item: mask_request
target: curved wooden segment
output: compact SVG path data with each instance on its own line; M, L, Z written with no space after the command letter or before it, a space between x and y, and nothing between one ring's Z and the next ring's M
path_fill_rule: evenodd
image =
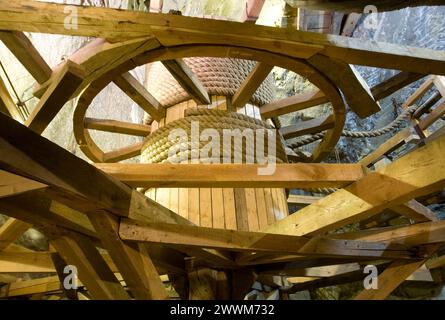
M314 161L319 161L327 155L337 143L343 128L345 113L344 104L338 91L324 76L302 61L279 55L269 53L249 48L234 47L206 46L181 46L164 49L158 49L147 52L134 58L128 63L124 64L116 70L113 70L94 81L82 94L80 98L74 114L74 131L76 139L82 150L89 158L96 162L110 162L110 156L106 161L102 151L94 142L87 130L85 130L83 123L87 108L97 94L109 83L116 77L121 74L133 69L137 66L157 61L173 60L181 58L198 56L217 57L227 57L256 60L257 59L267 65L275 65L292 71L301 74L323 91L332 104L333 112L332 116L335 121L335 127L327 131L326 139L321 142L319 146L314 152L312 159Z
M316 106L329 102L329 99L325 96L323 92L316 90L318 91L313 91L299 94L294 96L275 101L265 105L260 108L261 116L265 119L276 117L285 114L293 112L302 110Z
M145 137L145 136L149 135L151 131L151 127L149 125L137 124L132 123L113 120L106 119L86 118L84 124L85 128L90 129L108 132L139 136Z
M114 78L113 82L146 112L155 120L158 121L165 117L166 111L164 107L147 91L141 83L128 72L127 72L115 78Z
M207 105L211 103L210 98L204 87L196 76L184 60L180 59L174 59L162 61L163 64L171 74L190 96L195 100L198 105Z
M280 129L280 133L282 134L285 139L289 139L305 135L318 133L326 130L334 128L335 124L335 119L332 115L323 116L315 119L305 121L292 125L287 126Z
M274 67L261 62L258 62L254 67L251 72L243 82L240 87L234 95L232 99L232 105L238 108L243 107L249 101L260 86L267 77Z
M29 39L23 32L13 31L0 31L0 39L8 48L20 62L34 78L39 83L44 83L51 77L52 71L50 67L33 45Z
M319 70L338 86L345 96L346 101L351 109L361 118L365 118L380 111L380 107L373 97L369 88L364 80L353 66L347 64L327 57L322 55L315 55L309 59L309 63Z

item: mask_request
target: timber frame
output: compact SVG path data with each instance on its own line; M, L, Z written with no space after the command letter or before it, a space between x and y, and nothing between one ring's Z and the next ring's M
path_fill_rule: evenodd
M78 6L79 24L77 29L64 28L64 5L37 2L15 2L0 0L0 38L36 80L35 94L41 100L26 121L22 121L7 90L0 86L0 210L11 218L0 228L0 284L0 298L41 295L57 298L62 293L77 299L169 299L169 293L162 282L172 281L179 296L187 298L207 298L183 288L186 275L190 282L207 277L234 283L232 291L217 290L220 294L211 298L243 298L255 279L274 282L274 276L286 277L287 293L364 279L363 266L374 263L381 273L382 285L376 290L364 290L355 299L384 299L407 278L426 268L438 282L437 273L445 264L442 247L445 242L445 226L425 204L445 187L445 127L428 131L445 113L445 52L363 41L345 37L258 26L250 23L259 12L256 6L246 14L246 24L152 13L142 13ZM258 61L254 69L232 99L233 106L247 103L274 66L279 66L302 75L318 87L316 91L273 102L262 107L261 114L266 119L330 102L333 108L331 116L280 130L286 139L324 131L325 137L310 157L299 163L278 165L274 176L257 176L258 165L212 165L122 164L117 162L140 154L141 143L108 153L102 152L89 135L88 129L145 136L151 132L150 126L87 118L86 110L99 92L113 81L155 120L165 116L165 108L129 73L133 68L160 60L197 104L208 104L211 98L182 58L195 56L240 58ZM149 187L290 188L338 188L332 194L311 196L289 195L289 204L304 207L297 212L256 232L199 227L140 193L137 188ZM379 101L401 88L424 77L420 87L403 106L408 109L432 88L437 89L434 99L427 100L412 118L410 127L401 131L355 165L318 163L335 147L342 132L345 119L345 101L360 118L379 112ZM23 32L34 32L93 37L97 38L53 69L47 65ZM75 136L82 150L95 164L89 164L40 135L68 100L79 97L74 119ZM368 88L354 68L353 64L401 70L400 74L373 88ZM14 241L31 226L42 231L50 240L52 251L37 252L15 245ZM61 285L61 265L77 265L81 284L74 294ZM16 272L55 273L52 277L18 282L10 275ZM353 232L332 232L348 225L360 223L361 229ZM387 222L405 216L403 224L384 227ZM396 156L390 157L397 149L404 149Z

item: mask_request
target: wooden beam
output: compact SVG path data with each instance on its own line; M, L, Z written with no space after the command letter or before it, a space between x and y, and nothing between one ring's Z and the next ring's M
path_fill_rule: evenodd
M43 189L47 187L47 185L28 179L18 175L12 174L6 171L0 170L0 198L8 197L16 195L30 191L35 190Z
M329 99L320 91L311 91L286 98L276 101L272 102L261 107L260 110L262 118L265 119L276 117L285 114L317 106L321 104L328 103Z
M88 289L91 295L94 299L119 300L128 300L130 297L115 276L98 251L90 241L82 236L78 235L70 234L70 236L63 236L53 239L52 243L64 260L71 265L77 266L79 278Z
M31 227L31 225L27 223L13 218L9 218L0 228L0 252L6 248L11 244L17 240L21 235Z
M272 70L274 67L261 62L257 62L253 69L247 77L243 82L240 87L234 95L232 99L232 104L234 107L241 108L247 103L248 103L254 94L264 81Z
M321 132L326 130L331 129L335 126L335 121L333 115L329 115L325 116L322 116L318 118L310 120L299 122L299 123L283 127L279 130L285 139L289 139L309 134L313 134Z
M163 64L171 74L190 96L195 100L198 105L207 105L211 104L209 95L199 80L184 60L180 59L176 59L172 60L168 60L162 61Z
M290 254L298 254L312 256L347 257L352 256L356 257L395 258L408 258L413 257L402 246L364 241L331 240L323 238L308 239L304 237L266 234L257 232L239 231L190 226L182 226L171 224L142 224L126 219L120 223L119 234L123 240L184 246L200 247L235 251L268 252Z
M57 80L52 83L31 113L25 124L29 127L29 128L38 133L42 133L75 91L81 84L85 75L83 69L78 65L68 60L57 75Z
M86 129L90 129L108 132L124 134L140 136L145 137L151 133L151 127L147 125L118 121L114 120L104 119L89 118L85 118L84 124Z
M106 212L98 213L88 215L107 250L120 271L127 285L130 289L136 299L143 299L141 300L154 299L158 300L168 298L165 288L158 274L152 261L146 251L144 245L132 244L127 244L121 240L118 233L119 223L117 218Z
M410 261L403 261L399 260L392 263L378 276L378 289L366 289L359 293L353 300L382 300L384 299L414 272L424 264L426 260Z
M21 281L14 282L0 288L0 297L2 298L15 297L35 294L56 292L57 291L62 291L62 285L59 280L58 276L53 276L49 277L41 278L31 280Z
M35 79L39 83L43 83L51 77L52 71L50 67L42 57L26 35L24 33L17 31L0 31L0 40L4 42L4 43L26 69Z
M397 213L406 217L416 222L438 221L438 219L433 211L423 205L415 200L411 200L406 203L402 205L391 207L391 211L397 212Z
M155 120L158 121L165 117L166 112L164 107L149 93L139 81L128 72L114 79L114 83Z
M101 163L94 166L113 176L132 187L161 187L170 188L174 187L197 188L215 187L220 188L232 187L241 188L256 188L260 187L283 188L320 187L344 186L363 177L363 170L360 165L352 164L311 164L307 163L289 164L276 164L275 171L272 175L258 175L258 170L264 166L253 164L217 164L211 165L197 164L108 164Z
M368 173L360 180L320 200L316 203L302 209L295 215L291 215L266 228L264 232L298 235L308 235L319 234L358 221L376 214L389 207L400 204L417 197L428 194L445 187L445 163L441 160L444 154L445 146L445 137L441 137L393 162L375 172ZM369 190L376 190L370 193Z
M395 92L407 86L412 83L417 81L421 79L426 76L424 74L420 74L408 72L400 72L395 75L378 84L371 89L372 94L376 101L383 99L389 96Z
M308 60L310 64L323 73L334 83L338 86L343 93L349 107L361 118L365 118L380 111L380 107L372 95L370 89L355 67L341 61L318 54L312 57Z
M116 41L124 39L133 39L155 35L163 45L168 46L197 43L204 44L225 44L230 43L236 46L254 45L257 49L268 50L275 53L284 53L299 58L308 58L318 52L330 57L339 59L346 63L356 65L364 65L392 69L396 68L401 70L425 74L445 74L445 53L438 51L343 37L295 30L291 33L284 29L232 22L200 19L188 17L126 11L104 8L78 7L78 28L66 28L64 9L64 5L28 1L19 3L1 0L0 7L0 29L94 37Z
M22 123L23 123L24 119L22 115L19 111L17 106L11 96L2 78L0 76L0 111L9 115L14 119Z
M144 144L143 142L139 142L139 143L132 144L128 146L121 148L117 150L111 151L104 154L103 159L104 162L113 163L121 161L135 157L141 154L141 151Z
M438 120L445 114L445 101L443 101L431 111L429 115L419 121L419 127L421 130L425 130L428 128Z

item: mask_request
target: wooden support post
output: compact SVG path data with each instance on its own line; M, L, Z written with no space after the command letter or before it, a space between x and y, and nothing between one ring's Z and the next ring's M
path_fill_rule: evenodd
M126 243L121 240L118 233L119 225L117 217L113 216L106 212L93 212L89 217L107 250L120 271L125 281L136 299L167 299L168 295L150 258L143 245Z
M26 122L26 124L29 128L38 133L42 133L51 121L70 98L73 93L81 84L85 75L84 70L78 65L68 60L56 76L57 80L52 83L48 88L35 108L30 115Z
M272 70L273 66L271 66L261 62L258 62L254 67L250 74L247 77L241 85L237 92L234 95L232 99L232 105L238 108L243 107L249 101L260 86L267 77Z
M17 31L0 31L0 39L8 48L35 79L39 83L43 83L51 77L52 71L48 64L45 61L40 54L33 45L29 39L24 33Z
M163 61L164 66L167 68L172 75L190 96L196 101L198 105L206 105L211 104L209 96L205 89L199 80L185 62L184 60L180 59L175 59L173 60L167 60Z
M98 251L90 241L82 236L71 233L70 235L58 236L52 240L54 246L67 263L76 267L78 271L78 275L83 284L87 287L91 295L94 299L121 300L128 300L130 297L115 276Z
M19 111L17 106L13 100L9 92L8 91L6 86L2 79L0 77L0 111L9 115L14 119L22 123L23 123L24 119L22 115Z
M0 228L0 251L4 250L11 244L17 240L21 235L31 227L31 225L27 223L13 218L9 218Z

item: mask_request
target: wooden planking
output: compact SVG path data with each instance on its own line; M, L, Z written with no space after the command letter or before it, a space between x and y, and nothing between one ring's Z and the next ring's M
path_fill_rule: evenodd
M371 91L373 96L377 101L385 98L389 96L395 92L407 86L412 83L421 79L426 76L424 74L420 74L408 72L400 72L395 75L383 81L372 88Z
M212 210L212 198L211 189L209 188L200 188L199 191L199 198L200 222L200 226L206 227L210 227L211 228L213 223Z
M262 230L264 228L268 225L268 220L267 213L266 200L265 198L264 189L260 188L257 188L253 190L255 190L255 194L257 211L259 228L258 230Z
M175 59L173 60L168 60L162 61L163 64L172 75L184 89L198 104L203 105L210 105L210 98L204 87L196 76L188 66L183 59Z
M121 300L128 300L130 298L102 257L98 251L89 240L78 235L73 239L74 235L69 236L64 236L53 239L52 243L56 249L66 262L77 267L79 279L86 285L91 295L94 299Z
M127 285L130 289L136 299L140 299L144 300L149 299L166 299L168 296L152 261L143 245L131 244L127 244L120 239L118 233L119 225L118 218L106 212L90 214L89 217L98 234L102 242L120 271Z
M246 231L250 230L249 229L248 219L247 212L247 207L248 205L245 192L245 189L239 188L234 188L234 194L236 218L237 230Z
M189 188L188 191L188 219L193 223L197 225L200 225L200 200L199 202L200 194L200 189L198 188Z
M0 76L0 111L9 115L14 119L22 123L23 123L24 119L22 115L19 111L18 107L15 103L10 94L2 78Z
M109 132L140 136L144 137L150 134L151 130L150 126L146 125L119 121L115 120L103 119L89 118L85 118L84 124L85 128L90 129Z
M212 224L213 228L224 229L225 227L225 217L224 213L225 209L224 197L222 188L213 188L211 189L212 211Z
M4 250L10 245L16 241L21 235L31 227L31 225L27 223L13 218L9 218L0 228L0 251Z
M267 77L274 67L261 62L257 62L251 72L243 82L240 87L234 95L232 99L232 105L239 108L244 106L249 101L260 86Z
M51 77L52 71L50 67L42 57L35 47L33 45L29 39L24 33L16 31L0 31L0 39L34 78L38 83L43 83Z
M14 282L0 288L0 298L14 297L28 295L44 293L48 293L62 290L62 285L59 280L58 276L53 276L49 277L41 278L31 280L21 281Z
M56 76L56 80L50 85L36 106L31 113L26 122L26 125L32 130L38 133L42 133L75 91L81 84L85 75L84 70L78 65L68 60L65 63L63 67Z
M299 122L299 123L283 127L279 130L285 139L289 139L309 134L313 134L321 132L330 129L334 128L335 125L334 116L330 115L322 116L318 118L310 120Z
M112 81L123 91L136 103L155 120L159 121L165 116L166 112L164 108L145 88L139 81L128 72L127 72L119 76Z
M441 137L393 162L375 172L368 173L360 180L320 200L314 204L301 209L296 215L292 215L265 229L266 232L286 234L302 235L322 233L350 223L359 221L376 214L389 207L403 203L413 198L439 190L445 186L445 165L442 160L445 144L445 137ZM377 191L370 193L370 189Z
M232 188L223 188L224 209L225 229L233 230L237 230L237 222L236 215L235 200L234 189Z
M365 118L380 111L380 107L372 95L370 90L365 81L353 66L335 59L330 59L324 55L316 54L308 60L310 64L323 73L334 83L338 86L343 93L349 107L361 118Z
M145 224L137 223L128 219L123 219L120 226L119 234L122 239L128 241L155 243L161 243L171 245L223 249L237 251L261 251L265 252L310 255L319 255L337 257L345 257L349 256L360 257L366 257L413 258L412 254L408 253L403 246L365 241L343 240L317 238L310 240L305 237L267 234L265 233L228 230L191 226L181 226L170 224Z
M258 231L259 229L259 219L258 215L259 213L257 207L255 189L251 188L246 188L245 190L245 194L247 202L247 215L249 231Z
M0 29L95 37L104 38L115 41L132 38L145 37L155 35L163 45L169 46L194 43L219 44L231 43L237 46L245 46L253 43L258 49L267 50L277 53L286 53L299 58L307 58L319 52L330 57L340 59L349 64L364 65L392 69L396 69L425 74L445 74L445 61L443 52L420 48L416 48L323 34L295 30L291 33L284 29L233 22L201 19L187 17L126 11L104 8L86 8L78 7L79 28L66 29L65 24L64 5L34 2L22 2L18 3L1 0L0 23Z
M262 118L265 119L276 117L285 114L309 108L323 104L329 102L329 99L322 92L318 90L319 91L312 91L303 93L276 101L274 101L261 107L260 110Z

